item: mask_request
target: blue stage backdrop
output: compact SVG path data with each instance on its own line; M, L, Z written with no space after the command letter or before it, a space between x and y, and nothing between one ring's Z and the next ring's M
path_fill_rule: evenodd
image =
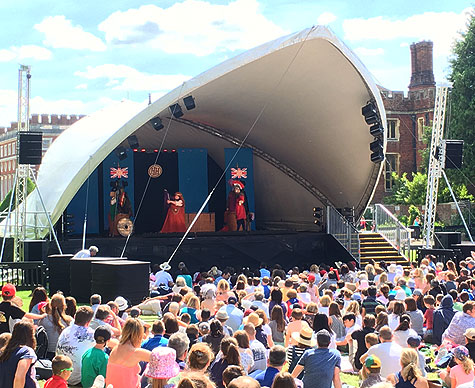
M207 149L201 148L180 148L178 152L179 189L182 193L185 199L186 213L196 213L202 205L208 194L208 177L207 154ZM207 213L208 211L208 206L202 212Z
M245 190L248 202L249 211L255 214L254 180L253 167L253 153L251 148L241 148L230 165L226 172L226 182L232 179L240 180L245 183ZM235 155L237 148L225 148L225 166L227 166ZM227 183L226 186L226 196L228 195L232 187ZM255 230L255 222L252 222L251 226L252 230Z
M98 168L89 176L89 184L87 218L87 225L86 234L99 234L99 204L98 181ZM71 235L82 235L83 231L84 220L86 204L87 180L81 187L67 207L66 213L72 215L74 224L70 229L72 230Z
M133 151L130 149L126 149L127 156L124 160L120 161L115 152L110 153L103 162L103 192L104 226L105 230L109 230L109 224L108 217L110 209L110 196L111 188L110 183L119 179L116 177L111 179L111 171L120 174L126 173L126 177L124 176L120 178L120 181L128 183L125 190L131 202L132 209L134 209L134 164ZM120 168L120 171L112 170L110 169L117 169ZM133 216L135 216L134 212Z

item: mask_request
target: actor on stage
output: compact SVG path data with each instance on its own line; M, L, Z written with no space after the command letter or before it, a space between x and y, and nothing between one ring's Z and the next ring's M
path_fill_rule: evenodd
M236 208L237 232L241 229L241 225L243 231L246 231L246 225L247 217L245 203L245 197L243 193L241 193L237 199Z
M174 196L174 200L166 200L169 206L166 218L162 228L161 233L183 233L186 231L185 214L185 202L182 193L176 192Z
M124 187L119 187L119 190L112 190L110 194L111 197L109 217L109 232L111 236L118 236L117 224L121 218L129 218L133 215L132 211L131 202L126 192L125 191Z
M236 206L238 202L238 198L242 195L241 191L244 187L243 183L237 180L230 181L231 186L232 184L233 189L229 192L227 200L227 206L225 214L225 217L224 221L225 225L220 231L237 231L237 225Z

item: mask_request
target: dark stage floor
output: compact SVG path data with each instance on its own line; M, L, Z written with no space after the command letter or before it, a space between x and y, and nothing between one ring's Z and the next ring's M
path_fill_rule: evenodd
M333 263L338 260L347 261L352 258L333 236L324 233L312 232L282 232L254 231L249 233L237 232L203 233L189 234L176 254L171 264L176 268L177 263L181 261L186 263L190 271L209 268L214 265L221 267L232 266L236 268L249 266L256 269L263 261L271 266L277 262L285 268L289 268L296 265L301 266L307 266L313 263ZM148 261L152 263L161 263L168 259L180 241L182 234L169 234L163 235L157 234L145 236L132 236L129 240L124 257L130 259ZM99 257L120 257L126 238L87 237L86 246L95 245L99 248ZM60 242L64 253L74 253L81 249L82 240L78 238ZM57 253L56 247L50 243L49 255Z

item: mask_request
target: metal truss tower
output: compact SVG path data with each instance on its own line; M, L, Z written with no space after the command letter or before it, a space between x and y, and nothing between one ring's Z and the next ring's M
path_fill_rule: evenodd
M449 86L437 86L433 123L430 151L428 173L428 178L424 220L425 242L425 248L431 248L434 236L434 230L439 180L442 175L445 162L445 147L443 144L443 137L447 97Z
M24 261L24 245L26 238L27 218L26 207L27 189L30 165L20 164L20 132L29 132L29 121L30 111L29 109L30 95L31 66L20 65L18 83L18 123L16 149L16 186L14 187L15 199L14 236L14 261Z

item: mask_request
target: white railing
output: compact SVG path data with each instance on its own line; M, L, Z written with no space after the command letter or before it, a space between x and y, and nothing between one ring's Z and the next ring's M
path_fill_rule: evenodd
M350 222L334 208L330 206L327 206L326 216L327 226L327 233L333 235L357 261L360 265L360 249L359 232L355 226Z
M380 234L404 257L408 259L411 245L411 230L405 227L386 207L381 204L375 204L374 211L374 231Z
M45 224L41 221L45 213L40 211L27 211L27 219L34 224L25 224L26 235L32 236L32 238L39 240L43 232L44 235L44 230L49 230L49 224ZM0 225L0 237L6 236L8 238L14 237L15 233L15 229L14 212L10 212L10 216L8 219L9 213L7 210L0 212L0 222L8 218L4 225Z

